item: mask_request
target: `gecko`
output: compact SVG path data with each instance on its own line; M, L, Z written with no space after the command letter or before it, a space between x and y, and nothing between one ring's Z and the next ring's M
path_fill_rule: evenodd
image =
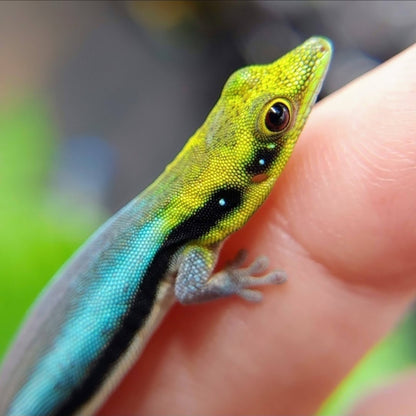
M312 37L273 63L245 67L233 73L227 81L217 102L202 125L190 139L178 155L152 184L100 227L58 272L34 304L3 362L0 374L0 415L17 416L90 415L95 413L139 357L150 337L176 300L183 304L197 303L232 295L237 295L248 301L260 301L263 295L258 286L282 283L285 279L284 271L267 271L267 260L263 255L244 268L245 255L240 254L222 270L214 271L221 248L226 238L244 225L267 198L290 156L323 83L332 54L331 42L324 37Z

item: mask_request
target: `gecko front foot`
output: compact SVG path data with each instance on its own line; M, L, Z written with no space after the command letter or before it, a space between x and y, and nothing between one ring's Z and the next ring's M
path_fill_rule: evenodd
M257 302L262 299L262 293L252 288L266 285L283 283L286 279L286 272L279 270L273 271L263 275L268 266L268 261L266 257L262 256L255 259L251 264L246 267L241 267L247 258L247 254L245 250L241 250L232 262L228 263L224 269L216 273L212 274L212 270L215 264L212 253L206 249L199 247L193 247L186 255L179 269L175 286L175 292L177 299L184 304L201 302L232 295L237 295L248 301Z
M259 256L250 264L246 267L241 267L247 257L247 250L240 250L233 261L229 263L225 269L212 276L213 280L217 280L217 284L224 288L225 292L230 292L230 294L236 294L248 301L255 302L262 300L263 296L260 291L251 289L251 288L261 286L272 284L281 284L287 280L287 274L282 270L277 270L261 275L267 270L269 262L266 256Z

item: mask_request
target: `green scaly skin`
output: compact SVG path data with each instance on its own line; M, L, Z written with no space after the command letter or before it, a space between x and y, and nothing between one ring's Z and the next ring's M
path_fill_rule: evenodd
M242 227L267 197L291 154L322 84L331 56L331 46L327 40L318 37L310 39L272 64L248 67L235 72L227 82L219 100L203 124L176 158L153 184L105 223L57 274L35 305L10 350L0 372L0 415L16 416L90 415L95 412L139 356L150 336L175 300L185 304L205 301L235 294L249 301L259 301L262 295L255 287L282 282L285 278L284 272L276 271L265 274L267 263L261 256L246 268L241 268L245 256L241 254L224 270L213 272L222 243L234 231Z

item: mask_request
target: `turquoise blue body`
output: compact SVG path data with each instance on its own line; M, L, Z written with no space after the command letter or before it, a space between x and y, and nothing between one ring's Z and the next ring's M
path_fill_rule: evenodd
M145 273L166 237L163 233L163 220L154 215L156 207L151 203L152 197L143 196L139 199L135 199L99 229L73 259L58 275L35 307L18 340L15 349L15 356L9 359L12 363L16 360L25 362L24 373L7 374L7 366L0 380L0 391L5 395L15 396L9 405L6 414L31 416L38 416L56 414L60 407L82 383L91 367L105 350L112 337L118 330L134 296L139 290ZM52 322L49 315L50 310L54 315ZM18 352L30 351L30 356Z

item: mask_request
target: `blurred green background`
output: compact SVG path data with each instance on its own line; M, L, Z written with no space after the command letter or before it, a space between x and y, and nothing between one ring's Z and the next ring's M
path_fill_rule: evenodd
M335 56L321 96L328 94L412 44L416 37L416 4L412 2L322 2L318 1L196 2L175 1L167 2L4 2L0 3L0 329L0 358L4 353L25 312L44 285L70 255L98 225L138 193L157 176L204 119L230 73L244 64L270 62L312 35L325 35L334 41ZM392 373L408 367L415 362L415 318L410 314L406 321L366 357L322 407L320 414L340 414L360 394Z

